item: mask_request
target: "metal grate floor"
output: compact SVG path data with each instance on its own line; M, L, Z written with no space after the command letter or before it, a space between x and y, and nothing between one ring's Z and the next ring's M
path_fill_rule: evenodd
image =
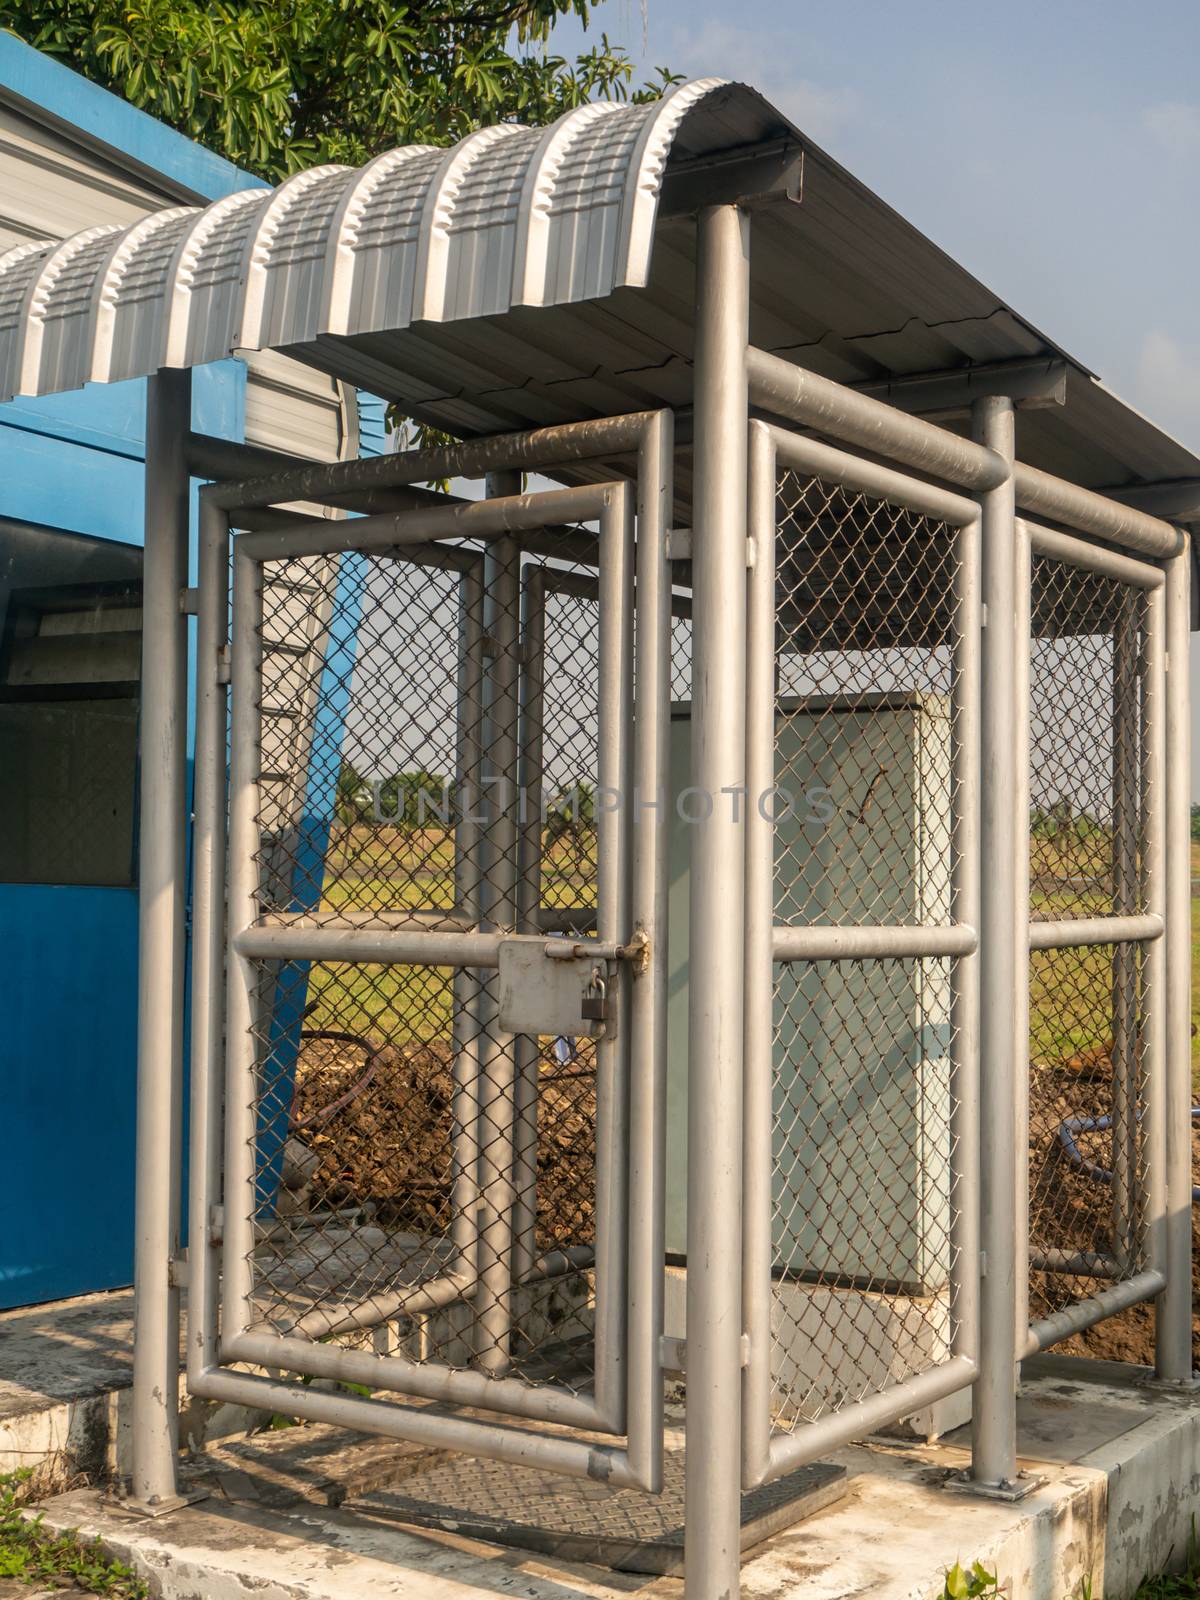
M374 1516L529 1550L542 1555L591 1563L627 1572L672 1576L683 1571L684 1451L666 1453L664 1492L659 1496L523 1467L459 1457L413 1474L397 1489L356 1497L354 1503ZM848 1487L843 1466L816 1463L742 1496L742 1558L767 1539L840 1499Z

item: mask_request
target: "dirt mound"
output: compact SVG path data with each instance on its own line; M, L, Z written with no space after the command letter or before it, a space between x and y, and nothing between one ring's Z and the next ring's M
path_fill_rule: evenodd
M361 1206L382 1226L425 1233L446 1231L451 1219L451 1156L454 1128L450 1049L419 1043L397 1045L346 1034L306 1034L299 1053L291 1119L292 1135L308 1146L320 1162L311 1179L310 1209L317 1212ZM539 1104L537 1244L540 1249L594 1242L595 1060L591 1042L580 1041L575 1060L562 1065L547 1051L539 1060ZM487 1122L481 1117L481 1138L487 1139Z

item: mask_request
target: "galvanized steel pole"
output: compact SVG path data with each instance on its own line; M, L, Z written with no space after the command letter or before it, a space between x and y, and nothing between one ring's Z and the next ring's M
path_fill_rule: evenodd
M149 380L147 391L145 485L145 542L140 730L139 939L133 1418L131 1498L151 1509L175 1499L178 1439L179 1295L171 1283L171 1261L179 1252L183 1059L187 673L187 620L180 601L188 580L189 486L185 447L190 427L190 373L165 370Z
M687 1600L730 1600L739 1590L741 1351L741 1167L745 721L745 652L747 552L747 388L749 220L737 207L707 207L699 217L695 365L695 466L693 564L692 783L700 798L700 816L691 830L688 1122L687 1425L685 1572Z
M474 1328L477 1365L494 1376L507 1372L511 1356L513 1201L513 1146L516 1075L516 1039L500 1029L497 992L494 983L482 985L480 996L480 1079L476 1112L480 1232L476 1258L479 1277ZM520 780L518 737L519 618L521 549L518 539L504 536L489 547L485 559L485 627L489 642L489 681L485 691L487 783L491 791L484 800L489 817L484 844L484 923L489 930L511 935L517 924L518 866L517 792ZM521 473L510 470L488 473L485 492L490 500L521 494Z
M1191 1291L1192 1232L1191 1173L1191 908L1189 647L1191 560L1190 540L1166 565L1166 772L1165 823L1167 860L1165 889L1166 1041L1166 1103L1165 1262L1167 1283L1156 1309L1156 1369L1160 1379L1182 1383L1192 1382L1192 1314Z
M1018 660L1029 648L1018 622L1027 609L1020 590L1013 478L980 495L983 616L981 671L980 1118L983 1134L980 1167L980 1237L981 1257L979 1375L974 1386L972 1479L981 1490L1013 1492L1017 1478L1015 1424L1017 1286L1018 1080L1027 1052L1025 1009L1017 999L1026 992L1028 959L1026 838L1027 818L1019 810L1027 753L1024 744L1025 709L1017 701L1025 677ZM1013 463L1016 419L1010 399L988 396L972 407L975 440Z

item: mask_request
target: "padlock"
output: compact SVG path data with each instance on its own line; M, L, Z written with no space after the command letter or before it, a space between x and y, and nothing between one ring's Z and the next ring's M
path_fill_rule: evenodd
M589 981L582 996L581 1011L582 1020L590 1022L603 1022L607 1020L608 1012L607 983L599 967L594 967Z

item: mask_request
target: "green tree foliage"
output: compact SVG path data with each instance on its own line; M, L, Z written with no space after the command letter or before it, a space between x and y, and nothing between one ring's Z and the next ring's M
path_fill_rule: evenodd
M357 164L396 144L451 144L476 126L512 120L539 125L592 98L650 100L673 79L661 68L656 83L635 86L629 57L603 34L596 45L570 61L548 48L555 21L567 15L588 22L590 0L0 0L0 25L247 170L273 181L322 161Z

